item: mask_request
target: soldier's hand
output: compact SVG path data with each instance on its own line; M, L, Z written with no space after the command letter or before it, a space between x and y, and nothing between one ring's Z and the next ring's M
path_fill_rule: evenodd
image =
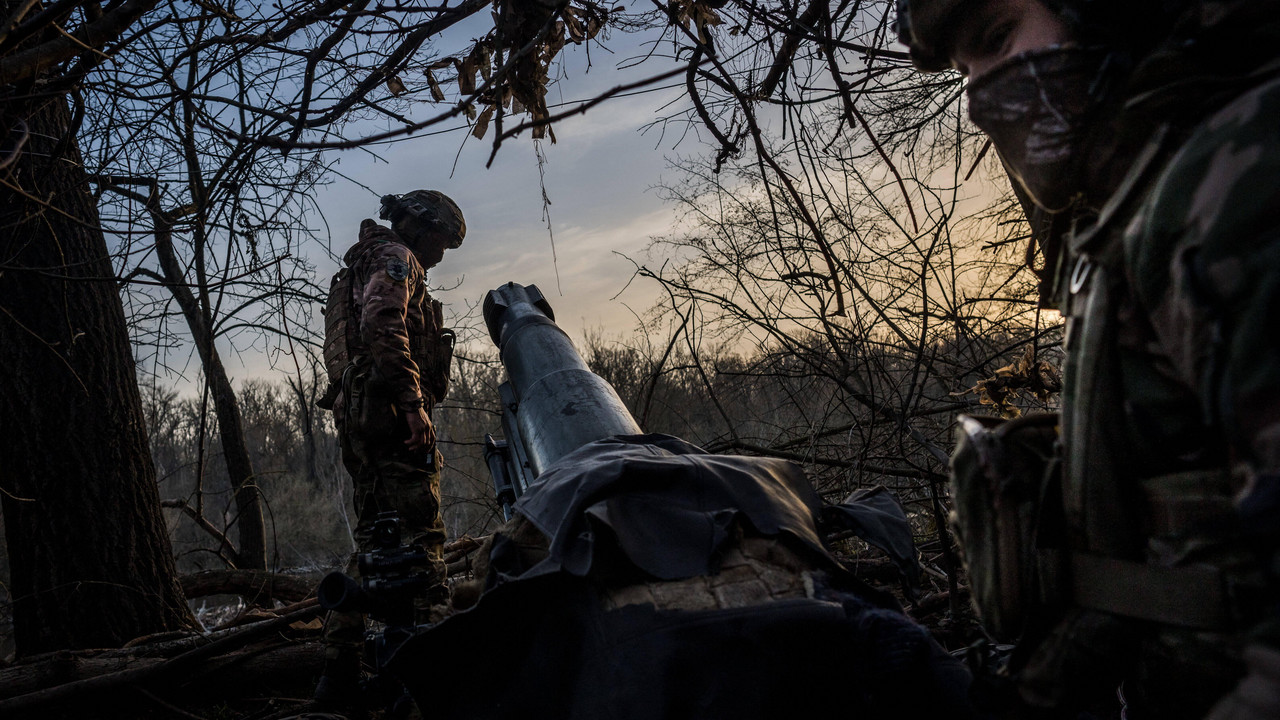
M425 410L420 407L414 412L405 413L410 432L409 438L405 440L405 444L412 450L435 447L436 435L435 429Z

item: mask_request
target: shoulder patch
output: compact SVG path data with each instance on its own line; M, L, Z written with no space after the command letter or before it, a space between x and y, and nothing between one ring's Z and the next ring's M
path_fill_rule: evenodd
M404 261L398 258L392 258L387 261L386 271L389 277L393 280L399 282L405 281L410 276L410 269L408 264Z

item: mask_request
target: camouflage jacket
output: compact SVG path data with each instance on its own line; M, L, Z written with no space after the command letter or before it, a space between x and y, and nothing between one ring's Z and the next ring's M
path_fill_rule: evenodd
M1058 303L1068 322L1061 431L1064 446L1063 509L1077 606L1149 622L1129 625L1141 647L1183 647L1165 658L1201 656L1200 671L1216 665L1207 655L1223 647L1230 666L1244 634L1276 626L1280 531L1280 232L1276 184L1280 174L1280 63L1266 63L1221 89L1214 107L1187 122L1153 122L1151 138L1093 224L1068 235L1058 278ZM1234 666L1216 685L1201 677L1202 694L1190 700L1192 705L1213 701L1208 687L1229 687Z
M353 311L358 322L357 347L350 349L355 363L371 362L377 377L398 408L410 411L426 405L428 412L439 399L423 391L420 372L411 352L411 344L435 338L440 332L426 285L426 272L412 252L391 229L366 220L362 224L359 241L344 254L344 261L353 273Z

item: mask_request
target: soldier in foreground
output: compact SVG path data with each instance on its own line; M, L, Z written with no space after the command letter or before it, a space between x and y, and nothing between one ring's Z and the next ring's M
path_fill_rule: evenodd
M1013 679L1010 706L1015 715L1067 717L1089 708L1113 711L1117 693L1128 718L1280 719L1280 617L1277 603L1280 527L1280 226L1276 190L1280 175L1280 4L1263 0L1044 0L899 0L899 33L917 67L926 71L957 70L968 76L969 117L992 139L1028 215L1041 258L1042 301L1068 318L1059 454L1063 472L1022 478L1044 502L1020 516L1035 518L1030 530L1008 527L1013 518L962 510L959 517L975 595L992 587L979 609L995 632L1020 639L1006 674ZM1003 535L1017 539L1021 563L993 551ZM957 482L952 491L961 502L981 494L981 482ZM969 455L956 454L957 481L964 478ZM977 446L996 437L978 430L970 435Z
M380 217L392 221L391 229L366 218L361 224L358 242L344 254L345 266L334 278L326 311L325 357L331 387L320 405L333 410L345 465L354 482L357 554L372 551L374 524L380 512L399 512L403 540L426 552L430 566L425 569L435 581L422 599L423 609L448 602L443 551L445 532L440 509L440 473L442 462L430 413L446 394L454 334L443 327L442 305L427 294L426 272L441 260L445 250L461 246L466 226L457 204L438 191L417 190L402 196L384 196ZM330 613L325 632L326 664L315 697L322 703L337 706L353 704L358 693L366 619L361 613Z

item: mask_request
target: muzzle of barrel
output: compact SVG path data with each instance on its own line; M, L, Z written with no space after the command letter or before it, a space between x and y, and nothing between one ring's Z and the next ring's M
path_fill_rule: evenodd
M587 443L615 435L631 435L643 432L611 384L590 371L566 334L556 325L551 307L537 287L508 283L485 296L483 314L492 339L499 348L517 403L515 415L532 470L536 476L558 459Z
M341 612L367 612L371 604L371 600L358 581L340 572L332 572L323 578L317 589L317 597L319 603L324 609Z

